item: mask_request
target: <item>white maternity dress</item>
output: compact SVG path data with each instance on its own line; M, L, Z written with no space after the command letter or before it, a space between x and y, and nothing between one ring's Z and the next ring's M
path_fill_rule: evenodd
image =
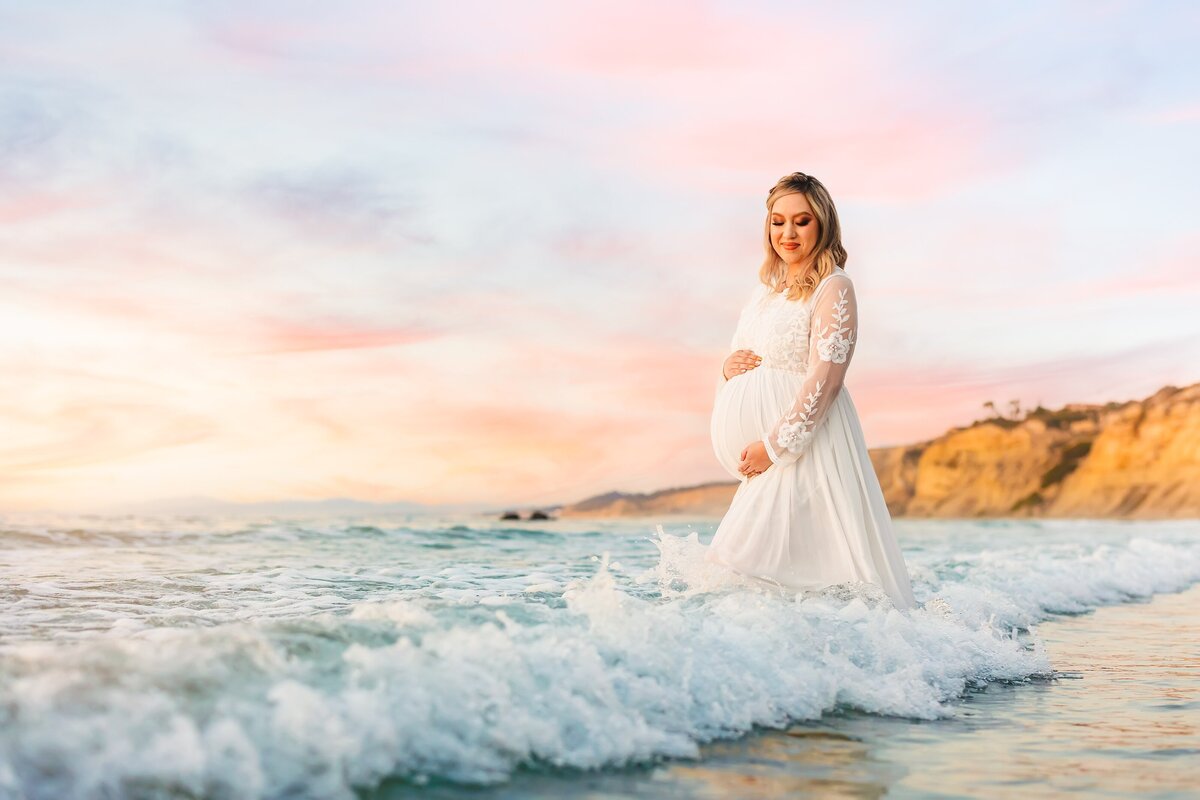
M843 382L857 339L857 307L853 284L845 270L836 266L807 301L789 300L786 294L760 284L740 315L730 349L750 349L762 358L761 365L726 380L719 376L711 424L712 443L719 462L740 483L706 553L706 560L796 591L817 590L835 584L859 581L881 586L898 609L916 608L909 577L851 397ZM762 440L773 463L763 473L747 478L737 471L741 453L748 444Z

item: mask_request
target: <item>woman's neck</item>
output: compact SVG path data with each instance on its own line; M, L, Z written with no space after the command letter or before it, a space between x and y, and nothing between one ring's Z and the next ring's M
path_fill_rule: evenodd
M806 263L801 265L788 267L785 271L784 282L785 287L789 287L794 284L801 282L811 267Z

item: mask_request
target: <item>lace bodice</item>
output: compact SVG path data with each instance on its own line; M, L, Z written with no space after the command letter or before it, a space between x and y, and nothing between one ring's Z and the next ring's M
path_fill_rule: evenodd
M761 286L742 311L732 343L732 350L750 349L763 358L757 369L772 368L789 370L805 376L794 404L762 439L771 461L777 465L797 461L810 444L818 425L841 389L857 341L857 305L852 282L843 269L838 267L819 284L807 302L788 300L785 294L773 292L769 287Z
M787 300L785 294L774 292L768 287L762 286L744 309L731 345L731 350L750 349L763 358L759 368L776 368L803 373L807 371L810 310L807 303Z

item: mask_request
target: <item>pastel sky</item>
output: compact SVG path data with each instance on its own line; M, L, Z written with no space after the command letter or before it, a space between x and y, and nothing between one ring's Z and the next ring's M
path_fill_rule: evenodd
M983 402L1055 405L1133 399L1200 379L1200 4L1048 3L488 2L0 2L0 509L84 510L194 494L241 502L287 498L544 505L616 489L636 492L724 479L707 437L715 377L762 258L763 199L778 177L798 169L819 176L837 201L860 307L860 340L847 381L871 447L919 441L984 416Z

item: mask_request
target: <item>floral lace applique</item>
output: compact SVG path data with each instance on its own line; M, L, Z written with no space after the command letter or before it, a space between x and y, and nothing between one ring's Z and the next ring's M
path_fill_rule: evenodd
M791 413L786 417L789 421L781 425L778 432L778 442L793 453L800 453L806 448L809 441L814 434L812 424L816 421L811 418L815 412L818 401L821 395L821 388L822 384L819 380L815 385L813 391L808 394L800 411Z
M788 303L784 300L786 304L777 309L769 327L764 355L764 365L801 372L806 368L807 362L805 357L806 343L809 333L809 313L806 307L798 303Z
M846 294L848 290L844 288L839 291L839 300L833 304L832 311L834 321L820 329L820 335L817 342L818 354L822 360L840 364L845 362L851 347L854 343L854 334L846 335L851 329L846 325L850 319L850 315L846 308L847 303ZM832 326L834 330L826 335L826 331ZM820 317L815 320L820 324Z
M807 360L796 370L806 375L794 402L781 416L775 426L762 439L772 463L781 464L794 462L808 450L831 406L842 391L845 375L856 346L857 326L857 303L852 285L832 287L817 296L811 308L811 336L793 352L807 353Z
M830 309L834 320L821 328L817 344L817 352L820 359L838 364L844 364L854 342L854 335L847 324L851 317L846 308L848 301L846 297L847 289L841 289L837 300ZM816 410L821 394L822 381L818 380L799 408L786 415L786 422L779 426L778 442L793 453L803 453L814 433ZM816 316L815 321L820 327L820 317Z

